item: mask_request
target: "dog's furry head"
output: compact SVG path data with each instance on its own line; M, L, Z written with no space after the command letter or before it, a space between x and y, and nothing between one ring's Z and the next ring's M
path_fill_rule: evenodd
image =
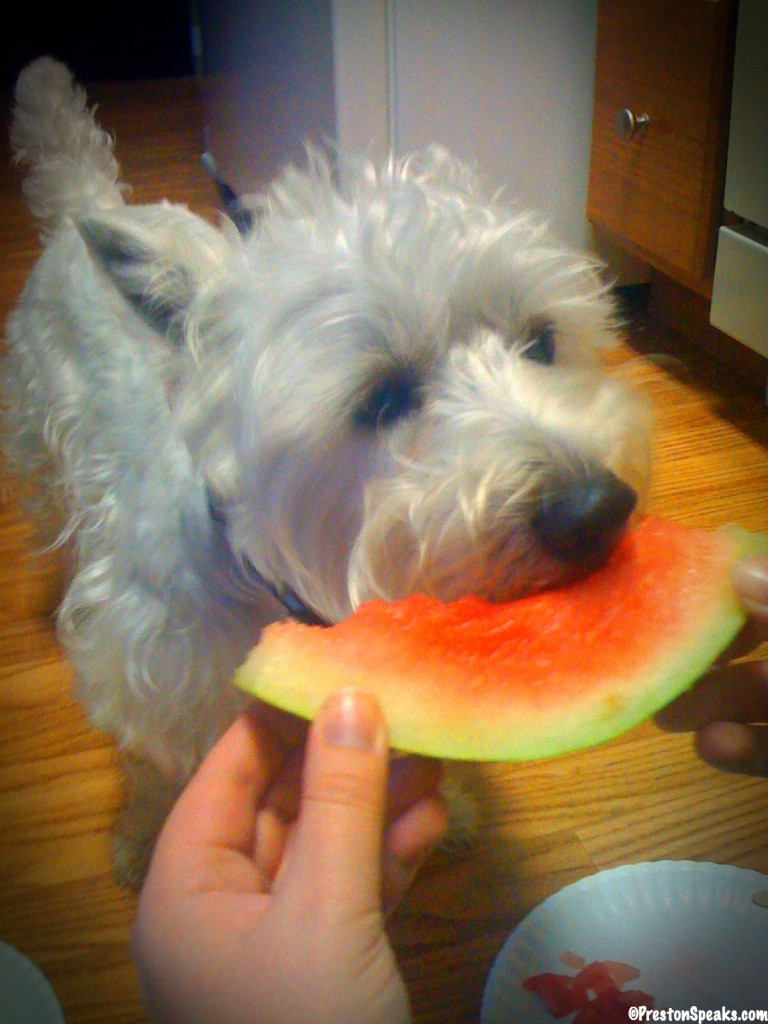
M536 590L588 571L610 554L644 488L648 470L648 434L645 408L601 368L596 352L614 337L614 310L593 262L559 247L533 219L484 200L475 173L437 147L377 170L365 163L341 167L341 188L327 159L310 152L306 170L288 169L268 191L245 202L250 215L217 227L179 205L126 205L110 138L97 124L66 67L44 57L23 70L17 85L12 140L17 160L28 166L24 189L47 243L8 325L8 351L0 365L5 453L12 468L39 484L40 505L65 515L61 536L72 539L72 575L59 614L59 629L76 669L78 693L92 721L172 780L184 779L246 700L229 682L263 626L284 612L263 583L292 593L324 619L342 618L362 599L424 591L448 600L469 592L499 600Z
M595 352L614 337L614 311L593 262L557 246L534 220L482 199L475 173L437 147L378 170L367 164L343 167L344 188L338 189L329 162L310 151L307 171L289 169L263 196L251 198L253 229L243 236L230 225L219 230L180 206L125 206L107 138L92 126L78 158L88 186L61 198L61 165L35 156L36 174L26 188L49 228L74 221L101 280L108 275L124 332L150 357L163 383L172 422L237 556L279 587L287 586L327 618L338 618L363 599L422 590L447 599L472 591L499 600L570 578L599 562L616 542L649 469L644 409L599 368ZM20 102L15 147L24 160L24 109Z
M480 201L478 185L466 167L435 148L378 172L364 165L343 194L334 187L328 163L314 154L306 174L290 169L259 202L260 216L248 237L218 233L190 215L164 207L153 217L140 208L79 222L93 254L151 327L173 341L166 368L170 399L188 446L225 520L234 550L276 584L286 584L323 615L337 619L362 599L423 590L447 599L472 591L500 600L568 578L606 553L632 506L615 478L641 488L647 471L646 431L638 405L597 367L595 351L613 337L613 311L593 264L554 245L534 221ZM560 542L541 526L543 510L564 503L601 506L582 534Z

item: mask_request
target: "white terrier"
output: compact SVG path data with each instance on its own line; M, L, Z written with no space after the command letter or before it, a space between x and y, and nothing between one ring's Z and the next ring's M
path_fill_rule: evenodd
M377 171L367 164L348 171L349 185L336 189L328 163L311 153L306 173L291 168L233 224L224 218L220 230L177 204L126 205L109 136L97 126L65 67L43 57L21 72L11 137L17 160L30 168L23 189L44 231L45 249L8 324L8 352L4 364L6 454L17 473L32 478L72 555L71 577L59 614L60 635L75 667L79 696L94 725L110 732L132 761L143 764L119 873L140 872L147 845L173 793L245 702L229 681L265 624L286 614L282 600L299 614L337 621L363 600L423 591L447 600L472 592L500 601L571 579L604 561L627 523L648 474L648 431L644 407L600 370L594 351L614 337L613 310L592 262L555 246L533 220L481 201L473 173L437 147ZM148 798L162 793L157 821L139 822Z

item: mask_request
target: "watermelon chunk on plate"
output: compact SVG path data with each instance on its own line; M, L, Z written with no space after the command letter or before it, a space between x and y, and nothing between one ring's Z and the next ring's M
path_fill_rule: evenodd
M327 629L286 621L269 625L234 680L243 690L286 710L311 719L330 693L349 686L375 694L387 717L394 748L448 759L514 761L551 757L604 742L643 721L690 686L735 637L746 619L730 583L732 566L744 556L768 552L768 537L729 527L713 532L685 528L649 515L627 534L606 565L588 577L564 587L499 605L471 596L447 604L418 593L394 602L373 601L363 605L349 618Z

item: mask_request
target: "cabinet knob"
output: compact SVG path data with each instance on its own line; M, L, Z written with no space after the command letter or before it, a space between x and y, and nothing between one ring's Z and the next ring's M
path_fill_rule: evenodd
M614 124L617 135L624 140L628 140L646 128L650 120L648 115L644 113L636 115L628 108L623 108L617 113Z

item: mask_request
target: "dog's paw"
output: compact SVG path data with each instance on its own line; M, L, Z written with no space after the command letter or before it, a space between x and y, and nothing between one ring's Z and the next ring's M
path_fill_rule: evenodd
M179 792L178 786L166 778L147 762L134 761L127 763L128 798L118 820L113 846L113 868L116 881L119 885L136 890L140 889L148 870L156 840Z
M113 842L112 863L115 880L120 887L136 891L140 890L149 868L154 842L144 843L139 847L135 840L118 832L115 836Z
M480 832L480 807L476 796L469 790L466 780L459 775L457 769L453 767L447 771L441 787L449 812L449 823L447 832L438 849L441 854L452 859L466 855L476 846Z

